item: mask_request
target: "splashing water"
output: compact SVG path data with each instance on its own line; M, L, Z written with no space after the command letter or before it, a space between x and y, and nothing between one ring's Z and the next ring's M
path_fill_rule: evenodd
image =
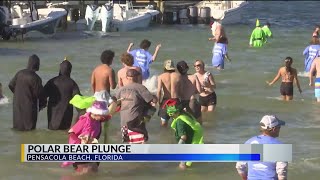
M5 96L4 97L0 99L0 105L3 104L8 104L9 103L9 99Z
M152 93L156 93L157 91L157 77L158 76L154 75L150 78L146 79L143 83L144 86Z

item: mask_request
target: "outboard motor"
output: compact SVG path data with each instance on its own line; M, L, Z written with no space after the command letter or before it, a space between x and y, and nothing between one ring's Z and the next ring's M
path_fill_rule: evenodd
M110 1L110 3L107 3L103 5L102 6L100 14L100 16L102 24L102 31L105 32L110 31L112 25L113 15L113 5Z
M1 38L5 40L9 40L12 35L13 35L13 31L10 29L8 23L7 25L8 17L7 8L3 6L0 6L0 34Z
M92 30L97 19L98 19L100 8L99 6L94 4L89 4L91 5L87 5L85 16L86 21L88 28L89 31L93 31Z

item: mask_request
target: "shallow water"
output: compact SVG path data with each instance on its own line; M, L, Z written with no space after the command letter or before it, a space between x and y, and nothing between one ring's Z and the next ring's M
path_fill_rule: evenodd
M258 134L258 122L263 115L274 113L287 122L287 126L281 129L280 138L285 143L293 144L293 161L289 166L289 180L296 180L306 179L310 180L317 179L320 175L320 131L319 105L314 102L313 91L308 85L308 78L303 76L303 59L302 52L308 44L313 28L320 18L318 11L320 4L316 2L268 2L252 2L244 15L244 24L225 26L230 40L229 51L233 63L226 63L224 72L208 68L214 74L217 85L218 106L215 113L208 113L204 115L205 143L242 143L252 136ZM82 94L90 95L90 77L92 69L98 64L101 52L106 49L112 49L117 53L113 66L116 71L122 67L119 60L120 54L126 50L129 43L133 42L136 48L141 40L146 38L152 41L151 50L152 54L157 43L162 44L157 61L151 66L151 74L155 76L149 80L146 85L154 93L156 89L156 75L162 72L162 64L164 59L185 60L190 64L190 73L194 72L191 62L199 58L210 64L211 58L212 42L207 41L210 32L207 26L201 25L168 26L160 24L145 31L139 31L117 34L102 38L79 33L73 34L69 33L59 34L52 38L43 38L29 39L23 43L18 43L13 41L0 43L0 81L4 87L4 93L9 99L8 103L0 104L1 123L0 130L0 179L12 180L19 179L59 179L70 174L72 168L64 169L60 168L58 163L20 163L20 143L67 143L67 134L62 131L50 131L46 129L47 125L46 111L40 111L36 132L18 132L11 130L12 124L12 95L7 87L8 83L15 73L26 66L28 56L34 53L39 55L41 59L40 75L44 83L58 73L58 66L65 56L68 56L73 65L72 76L80 87ZM226 180L239 179L233 163L196 163L189 171L181 172L176 169L177 163L102 163L98 175L91 177L75 178L80 179L100 180L105 179L168 179L180 178L191 179L213 177ZM300 97L295 86L295 99L291 102L280 102L279 82L272 87L267 86L265 80L272 80L286 55L294 58L294 66L301 73L299 77L303 92ZM262 18L270 21L274 36L264 48L258 49L248 48L249 36L255 24L255 18ZM159 128L160 120L155 116L152 122L148 124L150 135L150 143L174 143L174 136L170 129ZM111 143L120 143L119 118L117 114L111 123L110 133Z

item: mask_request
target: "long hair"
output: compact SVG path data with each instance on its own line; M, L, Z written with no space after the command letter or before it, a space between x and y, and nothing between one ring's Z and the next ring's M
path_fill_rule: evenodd
M290 73L291 75L292 73L292 67L291 67L293 60L291 57L286 57L285 59L285 63L286 71Z

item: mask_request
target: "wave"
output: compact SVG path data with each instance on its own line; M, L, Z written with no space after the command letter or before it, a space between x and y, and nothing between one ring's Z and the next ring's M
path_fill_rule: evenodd
M298 76L301 77L309 77L309 72L298 72Z

